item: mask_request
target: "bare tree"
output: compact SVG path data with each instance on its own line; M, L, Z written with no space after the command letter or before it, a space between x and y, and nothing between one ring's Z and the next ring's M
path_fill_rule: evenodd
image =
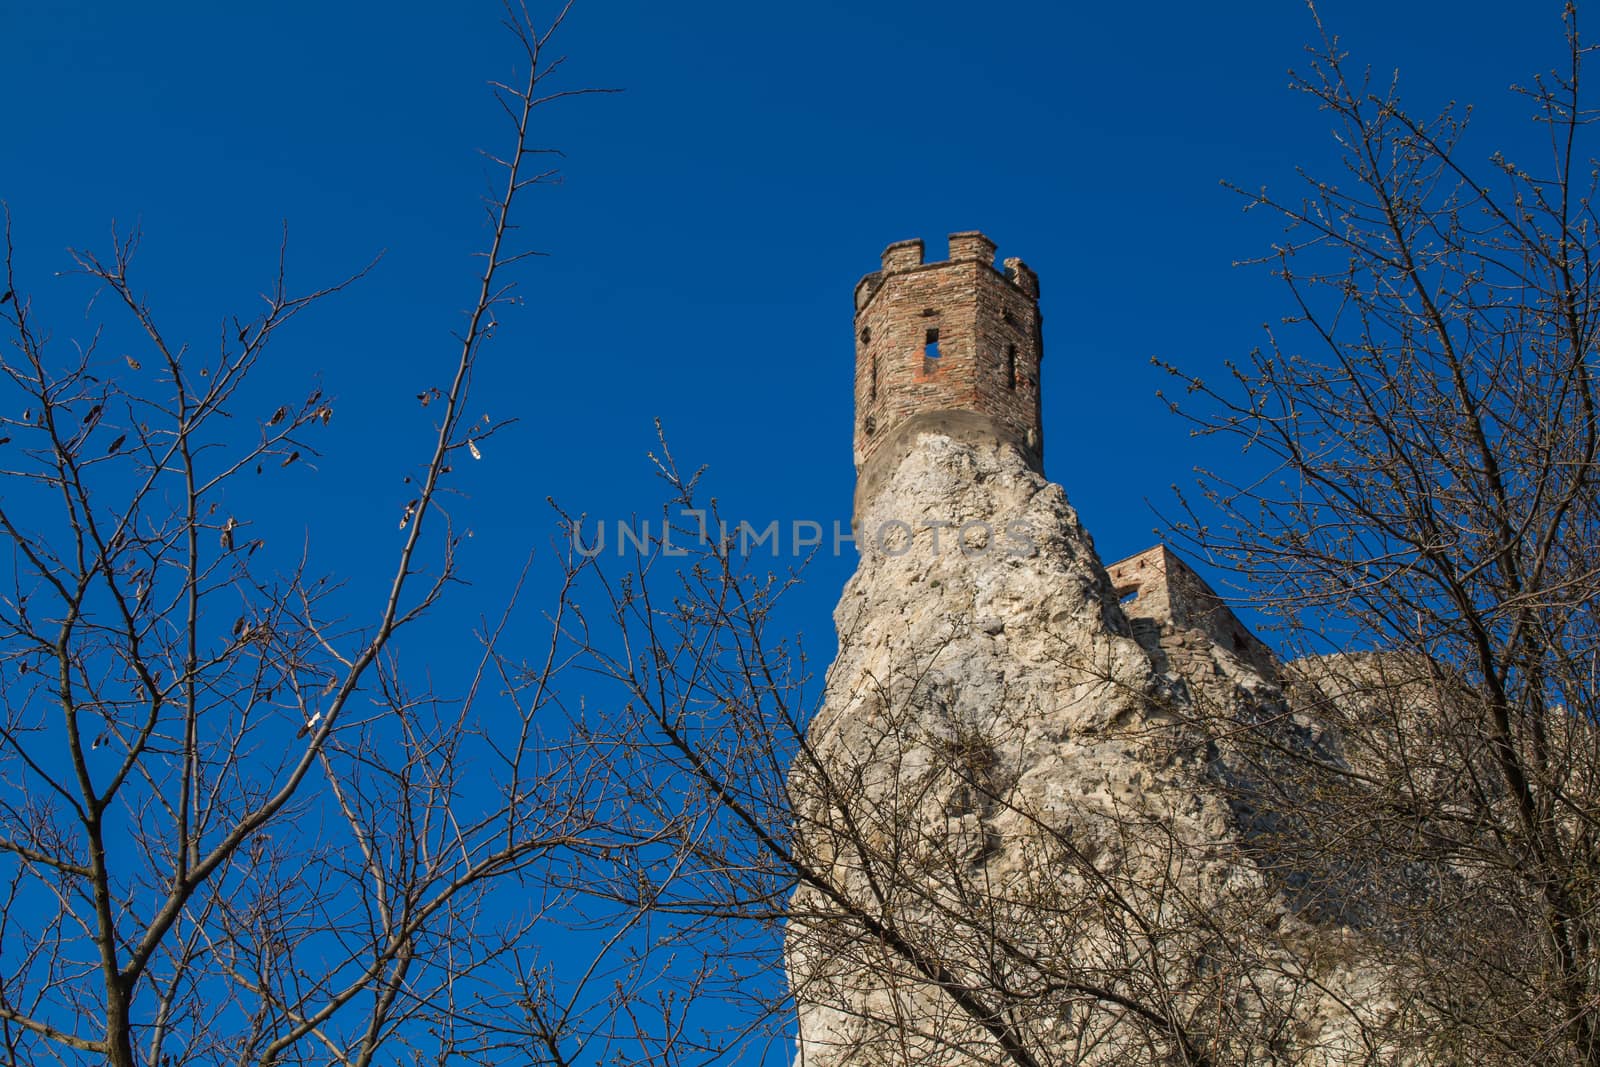
M1388 946L1406 961L1444 1059L1471 1045L1517 1062L1600 1064L1600 837L1600 670L1596 350L1600 310L1593 126L1576 6L1569 3L1561 68L1516 91L1531 105L1540 133L1527 164L1512 150L1481 161L1463 147L1464 118L1452 109L1426 120L1405 109L1395 86L1354 71L1336 39L1326 34L1298 88L1334 123L1344 166L1333 176L1308 175L1303 200L1242 191L1249 205L1281 214L1287 233L1267 260L1285 284L1295 311L1224 387L1184 376L1195 432L1242 438L1249 475L1202 472L1203 500L1178 527L1201 553L1248 576L1254 599L1283 616L1287 649L1304 654L1343 653L1300 664L1308 705L1342 733L1344 755L1300 770L1318 804L1298 803L1296 823L1307 845L1409 866L1427 892L1391 904Z
M1221 387L1181 374L1197 434L1235 435L1248 444L1243 478L1203 471L1204 498L1175 529L1197 552L1247 578L1259 604L1283 612L1287 663L1247 685L1128 690L1114 663L1064 639L1062 665L1130 714L1128 725L1096 729L1188 787L1225 799L1232 830L1197 833L1172 813L1130 805L1059 821L1017 784L1028 724L994 716L970 731L936 666L944 648L916 644L868 683L828 676L836 707L821 704L799 649L772 639L772 610L794 577L763 573L719 536L674 559L706 529L695 486L661 453L672 513L703 518L652 540L569 617L578 658L602 676L632 743L615 748L642 837L689 809L706 813L655 867L603 887L619 901L680 917L679 934L708 938L736 973L758 971L788 935L791 990L768 977L755 1019L820 1009L835 1040L827 1062L1189 1063L1408 1062L1600 1063L1596 821L1600 814L1596 337L1600 224L1576 10L1568 7L1565 67L1525 89L1552 155L1538 171L1496 155L1482 168L1464 158L1455 114L1424 122L1402 108L1396 89L1353 76L1331 36L1298 86L1336 120L1346 168L1337 182L1311 177L1304 202L1243 193L1290 224L1271 260L1295 301L1289 325ZM993 830L1027 854L1017 877L997 882ZM1242 873L1218 892L1191 875L1219 854ZM841 648L863 639L841 618ZM1308 1036L1308 1019L1338 1024Z
M1230 829L1229 792L1215 785L1217 716L1199 697L1149 688L1153 676L1098 563L1079 555L1066 578L1083 578L1084 625L1039 629L1045 682L991 682L971 669L986 638L975 618L953 618L947 634L926 643L905 632L867 673L858 669L894 630L898 607L864 603L862 618L841 609L838 660L817 682L800 644L777 635L777 609L802 572L766 564L741 548L749 532L700 502L699 475L680 472L663 442L656 465L669 490L661 512L633 521L634 540L606 539L580 516L563 516L572 537L590 553L563 606L572 661L597 678L585 688L600 715L591 737L629 793L633 836L667 846L624 867L592 867L581 876L591 890L630 909L646 909L686 958L706 961L681 999L715 992L723 1036L730 1016L770 1042L799 1023L801 1063L1217 1064L1389 1062L1406 1005L1368 997L1343 977L1347 943L1321 936L1308 909L1283 905L1282 886ZM1104 768L1139 776L1140 788L1088 796ZM1040 703L1040 692L1062 682L1082 689L1074 704ZM1255 707L1283 697L1263 677ZM1040 526L1040 537L1061 535L1057 511ZM1076 581L1060 581L1066 599L1080 596Z
M551 102L596 90L552 87L562 60L551 46L571 3L540 26L519 6L506 8L522 76L493 88L510 124L505 151L485 155L498 177L471 308L439 381L418 394L435 427L419 447L385 591L375 603L354 604L298 550L266 542L252 512L262 479L317 455L317 430L335 417L333 401L316 389L288 398L267 395L259 372L291 319L367 274L302 293L281 266L257 314L226 321L210 353L170 335L134 274L138 234L116 238L108 255L75 252L75 266L133 327L143 346L108 352L96 336L65 349L38 320L7 232L5 290L0 311L11 341L1 363L5 493L0 512L6 562L0 606L0 885L0 1045L8 1062L332 1062L367 1065L376 1058L561 1063L585 1052L599 1059L640 979L628 956L635 917L619 916L608 937L548 948L552 917L573 918L554 874L603 837L608 854L642 846L604 829L612 796L593 764L568 758L564 713L547 686L559 664L547 654L515 701L502 700L497 622L486 621L465 688L444 697L419 684L420 664L398 642L458 582L458 530L441 506L454 464L471 463L498 426L476 418L471 385L513 286L509 268L536 252L515 240L517 208L530 188L549 179L533 121Z

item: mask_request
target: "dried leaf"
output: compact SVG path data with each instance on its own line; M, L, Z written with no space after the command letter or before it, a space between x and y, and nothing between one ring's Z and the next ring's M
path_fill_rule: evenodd
M281 462L280 467L286 467L293 463L299 458L300 454L297 449Z
M469 438L466 443L470 455L476 460L481 460L482 456L481 452L474 441Z
M117 453L120 449L126 440L127 434L124 433L113 440L108 447L107 452L108 455Z
M130 355L125 354L124 358L127 364L130 369L136 371L140 370L142 366L140 362Z
M282 422L287 415L288 411L287 406L279 406L268 421L267 426L274 426Z

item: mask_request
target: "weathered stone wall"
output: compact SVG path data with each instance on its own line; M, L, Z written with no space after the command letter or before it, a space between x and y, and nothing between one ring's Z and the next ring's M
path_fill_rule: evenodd
M1107 570L1123 612L1148 650L1160 649L1171 659L1183 659L1186 667L1201 667L1190 653L1215 646L1229 651L1265 676L1275 677L1278 667L1269 649L1245 626L1199 576L1163 544L1109 565Z

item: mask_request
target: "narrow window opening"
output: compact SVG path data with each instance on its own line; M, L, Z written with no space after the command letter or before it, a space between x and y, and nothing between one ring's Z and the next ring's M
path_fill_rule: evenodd
M870 375L869 398L870 402L876 402L878 395L878 359L875 353L870 357Z
M939 328L928 328L925 333L924 358L930 360L938 360L941 354L939 347Z
M1014 391L1017 387L1016 346L1013 344L1006 347L1006 374L1009 388Z
M860 332L859 336L861 344L865 345L870 343L871 335L870 327L863 327Z

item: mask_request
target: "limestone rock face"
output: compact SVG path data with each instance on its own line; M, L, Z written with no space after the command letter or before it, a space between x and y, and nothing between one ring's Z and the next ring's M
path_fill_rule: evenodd
M798 1061L806 1067L879 1064L1300 1063L1404 1062L1374 1040L1395 1010L1384 989L1393 976L1349 963L1360 929L1303 905L1306 887L1260 861L1262 840L1277 829L1261 760L1230 749L1228 723L1281 720L1287 745L1321 745L1314 729L1289 714L1271 657L1215 599L1205 601L1165 557L1151 564L1172 580L1141 590L1126 567L1114 583L1062 490L1034 471L1017 447L925 433L859 508L857 537L862 559L835 612L841 649L828 677L827 698L791 775L797 838L808 873L794 899L787 959L799 1011Z

